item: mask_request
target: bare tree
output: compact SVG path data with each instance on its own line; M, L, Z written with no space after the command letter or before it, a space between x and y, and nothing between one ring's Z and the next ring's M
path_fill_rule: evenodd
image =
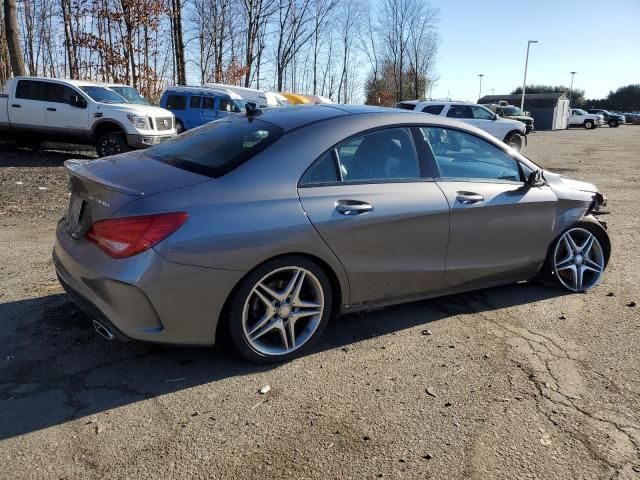
M171 15L172 33L174 49L176 70L176 83L180 85L186 85L186 68L185 49L183 39L182 14L182 5L180 0L171 0ZM132 69L133 67L133 58L132 60Z
M12 71L14 76L21 76L25 74L24 58L20 42L20 34L19 34L17 17L16 0L4 0L4 18L6 42Z
M439 19L439 10L425 3L420 3L416 6L415 19L409 33L408 49L413 97L417 99L425 98L428 86L429 77L434 73L432 71L435 66L440 39L435 27Z
M358 35L358 32L361 24L360 20L364 6L359 0L351 0L343 3L338 14L340 39L342 43L342 67L338 86L337 101L341 102L341 93L343 103L349 103L349 78L351 59L351 53L354 49L353 44Z
M277 9L277 0L243 0L243 4L245 17L245 53L244 58L246 71L245 76L244 86L249 87L250 85L253 65L261 51L257 46L260 34L264 32L264 26Z

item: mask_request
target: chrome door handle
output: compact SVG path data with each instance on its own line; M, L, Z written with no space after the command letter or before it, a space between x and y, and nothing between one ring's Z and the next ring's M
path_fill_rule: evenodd
M348 200L342 200L337 202L335 208L338 213L349 216L358 215L370 212L374 210L374 207L370 204L364 202Z
M52 108L51 107L47 108L47 111L56 111L56 108Z
M476 203L484 201L484 197L482 195L472 192L457 192L456 198L459 203L467 205Z

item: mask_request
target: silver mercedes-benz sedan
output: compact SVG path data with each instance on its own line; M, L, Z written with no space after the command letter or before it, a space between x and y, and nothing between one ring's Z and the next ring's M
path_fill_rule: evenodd
M606 200L596 187L546 171L481 130L450 119L409 111L357 106L325 105L252 111L210 123L149 149L91 161L68 160L71 194L67 215L58 223L53 259L60 282L74 301L93 318L96 329L106 337L178 344L213 345L222 330L244 357L257 362L282 361L297 355L312 345L333 315L535 278L557 283L574 292L586 291L598 283L610 256L610 243L604 225L594 217Z

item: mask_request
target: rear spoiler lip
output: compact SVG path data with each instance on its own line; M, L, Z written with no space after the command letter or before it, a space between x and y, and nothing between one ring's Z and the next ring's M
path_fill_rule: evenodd
M114 183L96 176L87 170L84 166L87 163L92 161L90 160L69 159L64 162L65 168L73 175L93 182L103 187L113 191L133 196L143 196L144 192L128 188Z

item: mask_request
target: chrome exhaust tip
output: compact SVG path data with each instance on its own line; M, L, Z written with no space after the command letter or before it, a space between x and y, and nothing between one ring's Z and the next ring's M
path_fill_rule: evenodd
M115 336L109 328L98 321L97 320L93 320L93 325L96 332L108 340L112 340L116 337Z

